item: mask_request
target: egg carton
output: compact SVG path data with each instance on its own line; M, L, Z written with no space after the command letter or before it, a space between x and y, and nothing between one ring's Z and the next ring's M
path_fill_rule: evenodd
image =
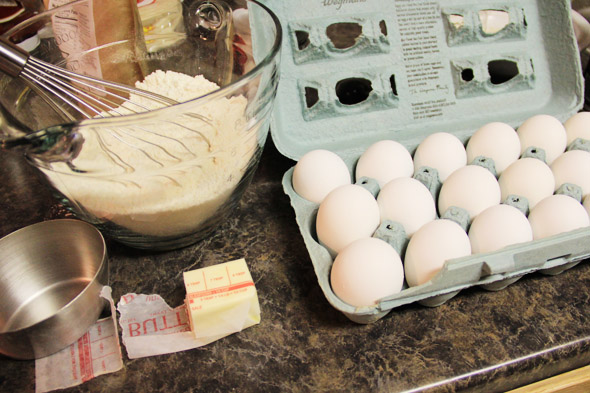
M279 85L271 125L271 135L279 151L295 161L313 149L329 149L342 157L353 175L356 161L367 147L380 140L391 139L402 143L411 153L427 135L441 131L452 133L465 143L480 126L493 121L501 121L516 127L535 114L548 114L564 121L579 110L583 103L583 80L578 50L571 21L570 1L566 0L483 1L421 0L330 0L294 2L262 0L280 19L284 35ZM368 323L378 320L396 307L416 302L428 306L440 305L467 287L479 286L489 290L500 290L524 275L536 271L548 274L558 274L590 256L590 230L584 229L507 248L493 253L476 255L448 261L440 273L429 282L383 299L375 306L358 308L341 301L331 290L329 277L333 260L328 251L319 244L315 231L315 219L319 205L301 198L292 188L292 168L283 176L283 186L295 211L296 219L323 292L331 305L357 323ZM483 16L490 13L501 20L503 28L493 30ZM251 14L255 36L256 16Z

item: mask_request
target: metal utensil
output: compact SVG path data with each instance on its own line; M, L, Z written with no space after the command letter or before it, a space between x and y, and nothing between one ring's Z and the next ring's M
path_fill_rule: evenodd
M145 111L151 109L139 101L128 98L133 97L154 101L162 106L169 106L178 103L166 97L147 91L130 87L119 83L108 81L79 74L43 61L32 56L26 51L0 37L0 70L13 77L20 77L39 93L38 88L42 88L53 108L62 113L65 118L72 121L77 120L69 111L63 108L62 102L86 118L107 117ZM122 103L125 109L125 114L121 110ZM53 97L58 98L57 102Z
M67 136L73 127L67 125L77 121L74 111L86 119L106 118L140 113L163 107L176 105L178 102L162 95L118 83L82 75L38 59L5 39L0 38L0 70L12 77L21 79L64 119L66 125L59 125L42 130L33 132L23 125L2 107L0 111L0 126L4 137L1 142L3 148L21 144L45 145L44 152L52 148L57 136ZM131 149L137 150L150 160L164 166L161 162L155 158L154 150L164 151L171 158L178 159L178 157L138 134L146 134L174 141L190 153L182 141L156 129L133 126L121 127L104 127L104 135L109 135L125 144ZM128 173L136 170L119 157L100 136L101 147L115 165ZM181 122L169 122L167 127L180 128L198 135L207 146L211 147L210 141L197 129L187 126L187 121ZM186 113L179 117L186 117L193 123L211 125L210 119L195 113ZM61 160L70 164L75 154L51 154L44 157L44 161ZM80 145L67 148L68 152L79 151Z
M90 224L78 220L62 219L34 224L14 232L0 239L0 353L17 359L30 359L44 357L65 348L82 336L97 319L104 307L105 301L100 296L100 291L108 282L108 262L105 242L100 232Z

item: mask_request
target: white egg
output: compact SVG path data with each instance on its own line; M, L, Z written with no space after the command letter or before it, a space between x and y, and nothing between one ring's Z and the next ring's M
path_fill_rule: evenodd
M293 172L292 179L293 189L302 197L312 202L319 203L325 198L328 193L339 186L351 183L351 176L347 166L340 156L333 152L321 149L317 149L309 152L302 156L295 166Z
M380 223L379 207L376 200L370 192L361 186L351 184L338 187L327 195L319 206L316 221L316 228L318 239L328 250L332 256L337 255L346 246L356 240L372 235Z
M584 198L583 203L583 205L589 216L590 218L590 195L588 195Z
M458 207L466 210L470 217L471 221L480 213L488 207L499 204L501 199L501 191L497 180L493 174L488 170L478 165L468 165L453 172L442 185L438 199L438 209L441 216L452 206Z
M362 177L366 177L374 179L378 182L381 188L387 183L392 180L399 177L411 177L413 173L413 163L411 155L407 149L400 143L392 140L383 140L373 144L363 152L358 161L356 167L356 181Z
M564 124L566 132L567 138L567 144L568 146L575 140L579 138L590 141L590 112L579 112L569 118Z
M473 254L490 252L498 250L513 244L528 242L533 240L533 235L530 223L522 212L513 206L503 204L499 204L488 208L478 215L473 221L469 230L469 237Z
M415 286L423 284L433 278L442 268L447 260L467 256L471 254L471 248L469 239L467 234L458 224L451 220L445 219L439 219L430 222L421 227L413 236L410 240L405 253L404 264L406 280L409 286Z
M574 230L580 228L590 226L590 218L581 203L570 197L565 195L556 194L548 197L539 202L530 212L528 218L533 231L533 235L535 240Z
M519 159L509 166L501 175L498 180L502 194L501 198L504 202L509 195L513 195L527 198L530 210L542 199L553 194L555 187L555 182L553 174L550 167L542 161L535 158L528 157Z
M537 115L527 119L517 130L521 146L521 155L529 147L542 148L545 152L547 164L551 164L555 158L565 151L567 143L566 131L562 123L555 117L548 115Z
M408 237L411 237L420 227L436 218L436 208L433 196L426 186L412 177L393 179L383 187L378 195L377 200L380 209L381 221L390 220L400 223L403 227Z
M440 181L444 182L451 173L467 164L467 157L464 145L457 137L449 133L439 132L427 136L418 146L414 154L414 173L416 173L423 167L429 167L437 169Z
M499 176L509 165L520 157L520 140L514 128L505 123L499 122L493 122L485 125L478 129L470 138L466 146L467 162L472 163L474 159L480 156L491 158L494 162L496 173Z
M480 10L478 13L481 25L481 28L484 33L488 35L492 35L497 33L506 27L510 22L510 15L508 12L501 10Z
M404 278L403 266L399 255L389 244L382 240L370 237L355 241L342 250L335 259L331 269L330 278L332 289L336 295L345 302L356 307L371 306L375 305L381 298L398 293L402 290Z
M590 194L590 152L579 150L571 150L565 152L555 159L551 166L552 171L555 179L555 190L565 183L575 184L581 188L583 196Z

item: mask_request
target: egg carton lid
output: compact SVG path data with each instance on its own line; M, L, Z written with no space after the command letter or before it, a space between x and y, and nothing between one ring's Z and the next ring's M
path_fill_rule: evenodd
M464 141L480 126L490 121L503 121L515 127L534 114L550 114L563 121L583 106L583 81L580 58L571 20L570 0L477 1L461 2L450 0L324 0L297 2L278 0L261 0L281 21L284 36L278 89L271 122L271 135L278 149L283 155L296 160L310 150L322 148L337 152L363 150L374 142L384 139L398 140L411 151L430 133L444 131L454 134ZM256 27L256 15L252 15L254 41L267 39Z

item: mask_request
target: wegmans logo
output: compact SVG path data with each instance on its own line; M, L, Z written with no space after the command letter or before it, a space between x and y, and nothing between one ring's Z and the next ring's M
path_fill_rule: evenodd
M327 7L328 6L332 6L336 7L337 11L341 9L343 5L355 3L362 3L368 1L366 0L322 0L322 2L323 6Z

